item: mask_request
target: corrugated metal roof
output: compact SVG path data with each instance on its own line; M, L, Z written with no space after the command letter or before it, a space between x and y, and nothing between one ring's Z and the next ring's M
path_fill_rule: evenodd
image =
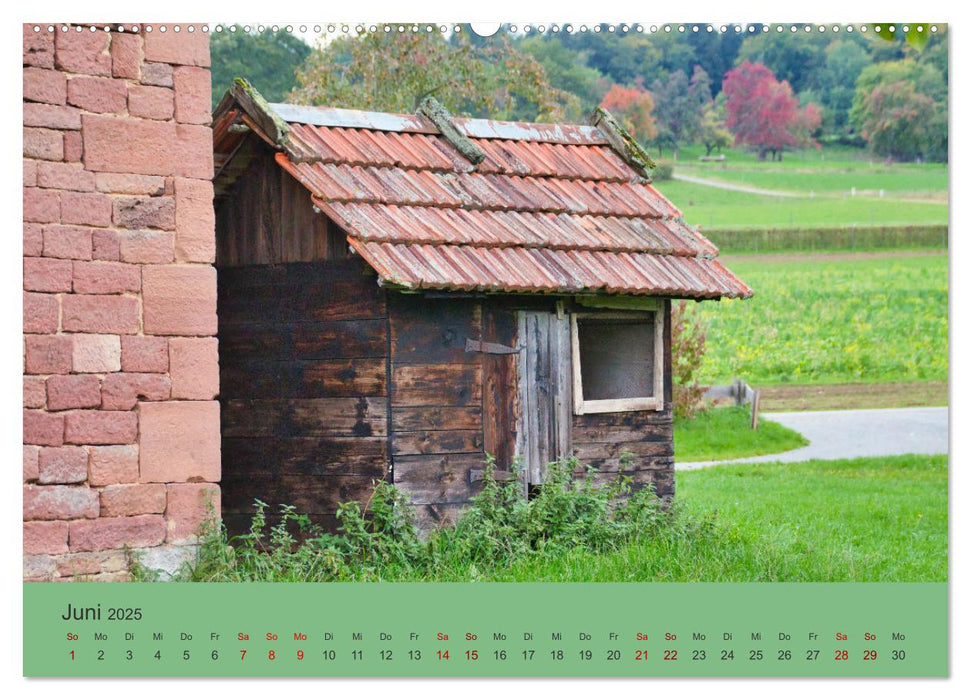
M717 248L682 221L680 211L618 155L598 127L454 119L454 126L486 155L473 166L427 117L272 104L274 114L289 123L289 134L275 160L311 192L315 205L346 231L350 245L376 270L384 283L404 288L535 293L602 293L704 298L751 296L751 289L715 259Z

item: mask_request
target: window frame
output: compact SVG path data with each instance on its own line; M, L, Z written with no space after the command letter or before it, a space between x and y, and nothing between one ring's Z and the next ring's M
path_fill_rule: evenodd
M575 415L603 413L645 411L662 411L664 407L664 343L665 317L663 304L658 304L654 311L622 312L617 311L599 312L575 312L570 315L572 367L573 381L573 411ZM632 321L645 320L653 316L654 327L654 350L653 395L648 397L635 397L616 399L585 400L583 396L582 375L582 366L579 343L579 324L584 319L628 319Z

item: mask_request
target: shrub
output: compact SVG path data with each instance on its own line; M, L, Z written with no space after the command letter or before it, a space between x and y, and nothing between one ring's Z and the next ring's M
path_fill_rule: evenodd
M688 312L687 302L683 300L672 305L671 320L673 397L673 408L675 416L681 418L692 418L699 409L704 391L697 379L705 355L706 329L703 323L693 314Z
M258 500L249 532L232 538L213 513L204 528L196 560L186 565L174 578L185 581L307 581L363 581L393 578L434 578L438 572L464 567L494 570L532 556L554 556L578 549L596 552L612 551L642 537L650 537L669 517L651 487L635 489L629 476L599 484L591 467L580 479L573 476L581 467L575 459L549 464L546 481L527 499L520 480L499 481L494 478L494 460L487 460L482 489L454 527L442 526L422 538L415 524L414 511L401 491L384 481L376 482L372 495L363 506L356 501L339 505L337 534L323 532L291 506L280 506L280 521L267 530L266 503ZM136 565L131 572L135 580L151 580L153 572Z
M673 164L664 162L666 163L657 163L652 173L652 181L667 181L673 179L673 172L674 168Z

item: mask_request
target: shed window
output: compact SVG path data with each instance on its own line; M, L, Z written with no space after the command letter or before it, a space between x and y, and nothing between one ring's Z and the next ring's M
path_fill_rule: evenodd
M572 319L574 410L576 414L645 410L661 410L663 406L663 314L657 311L634 314L624 313L573 314Z

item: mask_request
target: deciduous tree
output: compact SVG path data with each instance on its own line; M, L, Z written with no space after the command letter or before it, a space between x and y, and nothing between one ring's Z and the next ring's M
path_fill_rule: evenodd
M311 46L296 36L285 30L259 32L246 32L238 27L236 33L225 29L221 32L212 32L210 42L213 107L219 102L236 77L244 77L260 91L263 96L272 102L282 101L296 84L295 70L311 52Z
M785 149L806 145L805 129L811 125L818 126L818 109L814 114L802 113L787 81L778 81L765 65L745 62L726 74L723 86L726 97L726 125L734 133L736 145L746 144L755 148L761 161L770 152L781 159L781 154Z
M641 86L625 87L614 83L610 88L602 100L601 105L623 121L634 137L642 143L647 142L655 138L658 132L653 114L654 101L650 93Z
M516 49L502 36L483 42L472 43L464 32L445 36L437 32L399 30L399 25L378 25L376 31L342 37L318 46L297 71L297 86L290 98L299 103L399 112L414 112L425 97L432 96L454 113L497 118L554 121L561 119L567 108L576 103L576 97L552 86L542 65L531 56Z

